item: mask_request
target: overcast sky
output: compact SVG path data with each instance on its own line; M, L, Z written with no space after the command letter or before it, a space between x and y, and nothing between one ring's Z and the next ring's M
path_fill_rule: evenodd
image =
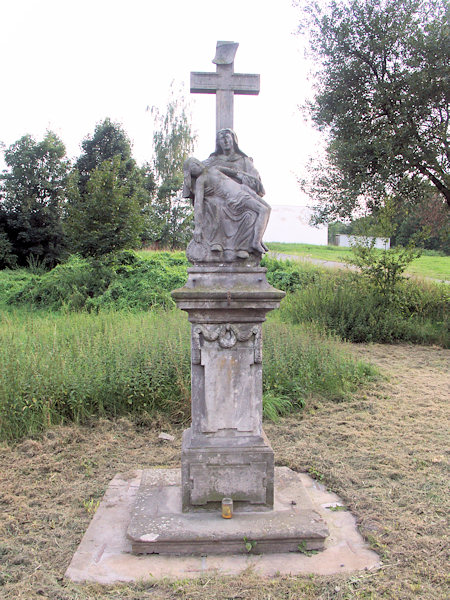
M79 154L82 138L93 133L96 123L107 117L122 123L132 141L134 154L139 163L151 160L153 120L147 106L156 105L163 108L167 102L171 80L184 85L192 110L192 126L199 136L195 156L203 160L213 151L215 134L215 95L189 94L189 71L215 71L213 62L217 40L235 41L240 43L235 60L235 72L261 74L261 91L259 96L236 96L234 124L241 148L252 157L265 185L267 200L272 204L307 204L296 183L296 176L304 173L308 156L317 150L321 137L305 123L297 107L311 92L311 83L307 78L309 67L304 57L303 39L295 33L299 18L298 11L289 0L13 0L2 0L0 27L0 55L2 59L2 90L0 96L0 140L8 146L27 132L41 140L47 129L53 130L62 138L71 159Z

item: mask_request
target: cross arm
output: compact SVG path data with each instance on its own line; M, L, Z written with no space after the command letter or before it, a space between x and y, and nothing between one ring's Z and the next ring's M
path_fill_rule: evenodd
M234 73L232 76L232 88L235 94L239 94L258 95L260 90L260 75L256 74L246 74Z
M234 73L224 79L219 73L191 72L190 87L191 93L204 93L215 94L217 90L232 91L236 94L253 95L258 95L260 90L260 76L255 74L246 74Z
M217 73L191 72L190 85L190 93L206 93L215 94L219 86L220 78Z

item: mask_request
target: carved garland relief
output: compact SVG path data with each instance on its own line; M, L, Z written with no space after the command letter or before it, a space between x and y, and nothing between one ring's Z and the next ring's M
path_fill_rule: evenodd
M261 327L257 325L251 326L231 324L225 324L216 326L200 325L193 326L192 335L192 364L201 364L201 346L200 335L207 341L212 342L217 341L219 346L224 349L231 349L239 342L247 342L254 335L254 363L262 363Z

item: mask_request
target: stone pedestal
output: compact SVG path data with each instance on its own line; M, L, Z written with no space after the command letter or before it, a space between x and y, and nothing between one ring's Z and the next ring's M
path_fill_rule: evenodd
M205 509L220 509L222 499L229 496L233 499L235 511L258 510L267 510L273 507L274 489L274 459L273 450L264 438L260 443L251 444L242 442L235 437L236 445L233 445L233 439L231 435L219 441L220 445L213 447L194 447L192 441L192 429L184 431L182 449L182 505L184 511L193 511Z
M273 483L274 479L273 452L262 431L262 324L268 312L278 307L285 293L268 285L264 268L250 265L239 266L235 265L198 266L188 269L189 278L185 286L171 293L178 307L188 313L192 328L191 340L192 356L192 426L184 433L182 451L182 506L184 512L217 509L223 497L232 497L236 510L247 511L270 510L273 506Z
M191 555L248 553L250 547L260 553L296 552L300 549L323 550L328 533L327 525L312 505L296 474L287 469L278 468L276 489L273 451L262 429L262 325L267 313L277 307L285 294L268 284L265 269L257 265L197 265L188 270L188 281L184 287L172 292L178 307L188 313L191 324L192 392L192 425L183 433L181 470L173 480L156 470L144 472L127 531L133 552L137 554L179 554ZM234 506L233 519L222 519L220 508L223 497L232 497Z

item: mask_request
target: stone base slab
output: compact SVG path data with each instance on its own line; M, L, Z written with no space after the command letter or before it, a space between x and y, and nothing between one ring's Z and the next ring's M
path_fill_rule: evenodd
M321 575L348 573L359 570L376 570L381 566L379 556L368 547L357 530L355 520L350 512L343 510L331 511L331 507L341 504L339 497L325 489L323 485L304 474L295 474L305 496L326 523L329 533L323 551L310 555L300 552L293 552L273 554L235 554L198 556L134 555L127 534L133 508L141 481L142 471L137 470L115 476L108 487L104 497L74 555L65 575L74 582L94 582L106 585L121 582L144 581L156 581L163 578L178 579L211 576L215 574L238 575L250 568L257 574L267 577L315 573ZM152 469L165 484L179 485L179 469ZM275 467L276 479L284 467Z
M307 551L323 549L328 530L322 518L313 508L295 473L288 469L279 470L277 480L276 508L268 512L257 512L253 511L235 512L232 519L223 519L220 510L186 513L182 513L181 486L173 483L178 472L172 479L170 485L166 485L154 470L144 471L141 484L133 510L127 534L131 541L132 551L138 554L168 554L179 555L234 554L295 552L300 548Z

